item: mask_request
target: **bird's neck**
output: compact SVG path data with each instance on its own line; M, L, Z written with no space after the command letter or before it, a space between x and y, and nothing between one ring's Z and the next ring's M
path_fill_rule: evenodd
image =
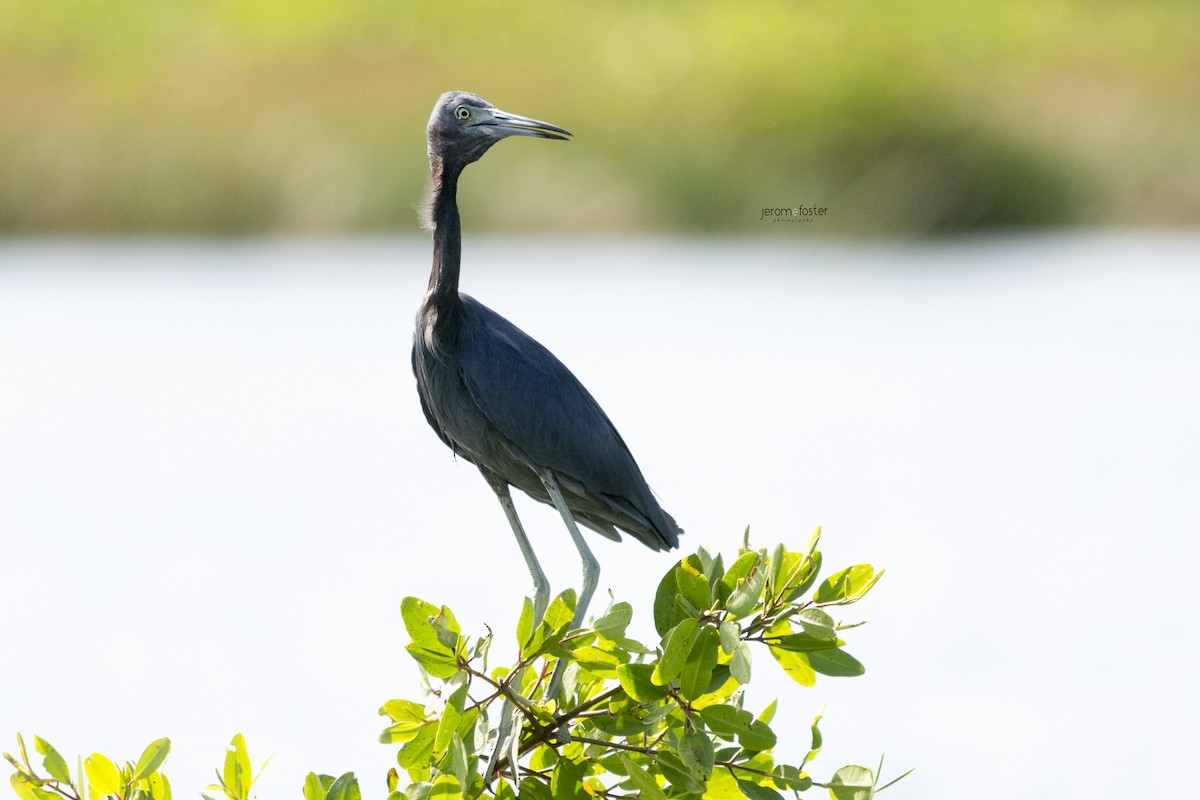
M434 253L425 304L443 308L457 307L459 301L458 288L460 269L461 247L461 225L456 199L458 179L462 168L439 158L432 158L431 165L433 183L430 218L433 225Z

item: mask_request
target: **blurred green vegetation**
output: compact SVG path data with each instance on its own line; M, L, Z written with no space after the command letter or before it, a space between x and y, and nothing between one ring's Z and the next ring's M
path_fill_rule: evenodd
M174 0L170 3L10 0L0 6L0 230L12 233L177 233L344 232L412 230L426 177L424 126L436 96L448 89L473 90L505 109L564 125L578 136L573 144L515 141L471 169L462 200L469 230L552 231L771 231L916 235L1002 227L1067 225L1186 226L1200 223L1200 5L1193 2L1080 0L811 2L700 0L684 4L607 2L461 4L372 0ZM827 206L827 217L805 226L761 221L762 208Z

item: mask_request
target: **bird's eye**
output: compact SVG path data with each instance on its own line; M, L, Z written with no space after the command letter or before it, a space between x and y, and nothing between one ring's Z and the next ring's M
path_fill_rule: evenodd
M465 120L471 117L469 108L465 106L459 106L455 112L457 118L461 120Z

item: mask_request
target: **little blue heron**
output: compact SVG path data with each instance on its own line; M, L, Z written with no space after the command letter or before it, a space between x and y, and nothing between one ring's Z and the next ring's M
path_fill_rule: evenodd
M432 186L427 216L435 244L428 288L416 318L412 362L422 409L430 426L453 452L476 465L500 501L534 581L534 623L540 623L549 601L549 585L516 513L509 487L513 486L558 510L583 560L583 582L571 628L579 628L599 579L599 565L579 531L576 522L616 541L623 530L656 552L677 547L681 530L655 499L631 453L604 411L578 380L550 351L491 309L458 291L461 248L460 218L456 198L460 173L499 140L512 135L568 140L572 134L555 125L503 112L477 95L451 91L438 98L427 127Z

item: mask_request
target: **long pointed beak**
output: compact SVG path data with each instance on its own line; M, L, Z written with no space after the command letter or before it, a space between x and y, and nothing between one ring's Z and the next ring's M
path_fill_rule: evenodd
M500 136L521 135L560 140L568 140L573 136L570 132L558 126L541 121L508 113L498 110L493 110L489 120L483 124L494 126Z

